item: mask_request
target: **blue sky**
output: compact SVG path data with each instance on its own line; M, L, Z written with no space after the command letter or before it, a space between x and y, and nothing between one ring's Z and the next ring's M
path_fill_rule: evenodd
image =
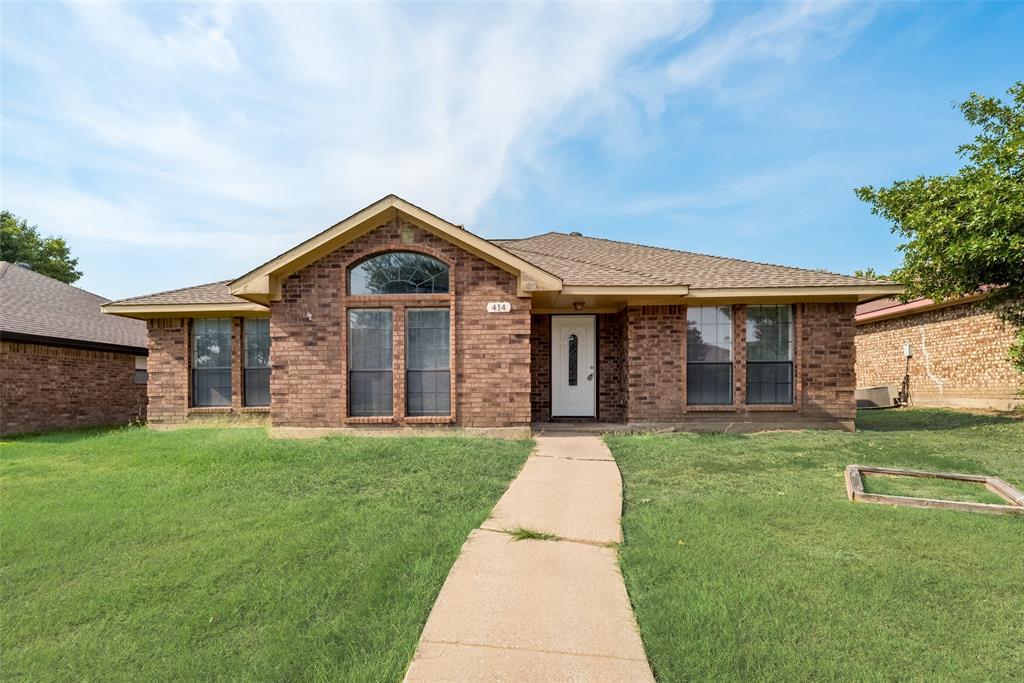
M1024 74L1024 3L912 3L507 5L179 4L79 5L7 2L2 4L2 205L69 241L86 274L79 286L115 298L235 277L391 191L487 237L512 237L557 230L847 273L861 267L892 268L898 261L895 236L852 195L854 187L958 169L955 147L973 135L952 105L974 91L999 95Z

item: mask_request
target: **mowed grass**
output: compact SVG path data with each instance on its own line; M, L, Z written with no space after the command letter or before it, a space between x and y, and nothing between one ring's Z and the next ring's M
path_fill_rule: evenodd
M1024 483L1024 421L935 410L862 412L856 434L811 431L744 435L692 434L608 437L609 444L623 473L625 500L621 565L647 651L659 681L713 680L842 681L1019 681L1024 679L1024 518L848 502L842 472L849 463L997 475L1020 489Z
M869 493L898 496L945 500L997 504L1007 504L1006 500L985 488L984 484L973 482L953 480L871 474L861 475L865 492Z
M65 433L0 443L0 587L2 591L0 668L6 680L314 680L395 681L403 675L433 602L468 533L484 519L525 460L531 443L460 439L388 439L336 438L313 441L270 441L261 429L194 430L170 432L125 429L116 431Z

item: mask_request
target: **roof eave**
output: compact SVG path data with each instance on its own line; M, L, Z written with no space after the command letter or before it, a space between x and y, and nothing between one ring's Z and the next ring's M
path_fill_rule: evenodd
M248 317L256 317L269 314L269 310L267 306L258 303L248 302L225 302L208 304L130 304L112 303L101 306L102 313L123 317L146 320L154 318L207 316L220 315Z
M686 298L692 300L713 300L730 299L748 301L771 301L786 302L809 301L841 301L862 303L882 298L897 296L904 291L904 287L898 284L886 285L865 284L859 285L774 286L770 287L712 288L692 288Z

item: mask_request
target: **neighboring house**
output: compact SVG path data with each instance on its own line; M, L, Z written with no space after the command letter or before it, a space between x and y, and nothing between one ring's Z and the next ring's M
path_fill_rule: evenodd
M99 307L109 300L14 264L0 260L0 436L72 427L126 424L146 418L146 330L144 323L103 315Z
M854 414L854 312L857 302L901 292L890 283L552 232L527 239L485 240L392 194L237 279L118 301L103 306L108 313L147 320L150 340L149 422L179 425L207 413L268 412L274 427L337 428L395 425L450 425L466 428L525 428L554 419L741 429L804 425L852 429Z
M892 298L858 305L856 318L857 330L857 385L859 389L880 386L899 386L909 370L911 402L916 406L983 408L1007 410L1024 403L1020 393L1024 385L1024 378L1011 364L1006 355L1015 338L1014 330L983 305L983 294L941 303L922 298L903 304ZM905 351L911 354L908 364Z

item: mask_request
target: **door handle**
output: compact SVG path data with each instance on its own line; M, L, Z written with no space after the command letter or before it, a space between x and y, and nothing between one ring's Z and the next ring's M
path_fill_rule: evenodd
M591 372L587 377L587 381L592 381L593 379L594 374Z

